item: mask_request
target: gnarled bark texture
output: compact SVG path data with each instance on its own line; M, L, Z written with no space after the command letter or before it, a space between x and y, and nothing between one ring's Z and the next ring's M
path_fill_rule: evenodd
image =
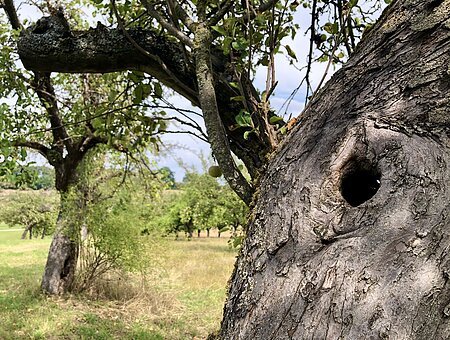
M60 195L60 205L58 217L56 223L56 227L50 247L44 272L41 284L41 288L46 294L55 295L61 295L71 290L75 275L79 252L80 233L82 222L79 215L83 203L81 197L77 197L76 188L79 180L77 170L82 159L69 153L63 161L59 158L51 160L54 167L55 167L56 187Z
M273 157L260 183L259 197L242 251L233 274L219 338L228 339L411 339L450 339L450 258L448 251L450 240L450 180L449 99L450 75L450 0L396 0L366 36L349 63L340 70L312 102L295 129ZM144 70L158 77L154 59L143 64L138 60L135 65L121 65L120 59L104 58L125 47L131 51L133 46L120 36L117 44L108 45L110 30L94 45L84 44L99 32L68 33L65 29L59 36L53 27L37 27L21 37L19 51L25 65L32 69L48 71L96 72L109 62L113 70L129 68ZM230 129L239 107L230 107L230 91L220 77L221 68L214 64L220 113L233 151L244 160L253 175L262 166L270 149L264 141L243 139L241 133ZM160 80L175 88L174 78L165 73ZM151 52L152 40L144 38L138 42ZM110 53L96 49L96 45L111 46ZM181 86L197 91L196 84L185 83ZM171 63L170 58L162 61L166 67ZM64 59L70 64L66 69ZM180 72L178 80L185 76Z
M78 258L79 249L77 239L68 233L74 233L69 226L71 222L68 220L63 211L60 211L57 222L55 234L53 237L52 242L50 246L44 273L41 284L41 287L44 292L51 295L60 295L69 291L73 282Z
M275 156L261 182L259 197L243 248L233 274L220 335L225 339L450 339L450 200L450 142L448 133L450 120L450 1L403 0L394 2L364 39L349 63L338 72L310 105L298 125Z

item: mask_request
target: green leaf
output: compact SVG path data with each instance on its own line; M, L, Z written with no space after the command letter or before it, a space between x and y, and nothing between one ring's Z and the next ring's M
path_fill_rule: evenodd
M330 34L337 34L339 31L339 27L337 22L331 23L332 22L327 22L323 27L326 32Z
M162 87L160 83L155 83L154 86L155 95L158 97L162 97L163 91Z
M282 118L278 116L272 116L271 118L270 116L269 123L273 125L281 121L283 121L283 118Z
M227 55L230 53L231 49L232 38L230 37L226 37L223 42L222 49L223 47L223 52L226 56Z
M232 44L233 49L240 51L244 51L244 50L248 49L248 42L242 39L238 39L240 40L234 41L233 40Z
M295 53L289 45L285 45L286 50L289 56L294 59L297 60L296 54Z
M239 101L241 102L245 100L244 96L234 96L236 97L231 97L230 100L233 101Z
M215 26L211 26L211 28L223 36L227 36L228 35L226 31L222 26L217 26L217 25Z
M20 153L21 159L24 160L25 160L27 156L27 152L25 148L21 148Z
M243 110L235 117L236 122L239 127L253 127L253 122L250 114L247 112Z
M142 84L141 84L137 86L134 91L134 96L133 103L136 104L140 104L142 102L143 98L143 88Z
M236 82L230 82L230 84L229 82L230 86L234 88L239 90L239 84Z

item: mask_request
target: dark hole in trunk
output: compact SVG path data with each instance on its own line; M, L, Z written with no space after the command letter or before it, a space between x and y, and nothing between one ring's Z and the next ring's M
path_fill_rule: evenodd
M368 159L355 159L350 160L344 167L341 182L340 190L343 197L351 206L355 207L360 205L372 198L378 190L381 184L380 179L381 179L381 175L375 166L374 167Z
M63 269L62 269L60 277L61 279L65 279L68 275L70 271L70 263L72 256L69 255L65 260L64 262Z

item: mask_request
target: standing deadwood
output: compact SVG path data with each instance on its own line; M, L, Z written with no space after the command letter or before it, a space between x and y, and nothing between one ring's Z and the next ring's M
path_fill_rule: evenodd
M403 0L394 2L363 40L350 60L317 95L301 118L300 123L280 148L261 181L259 198L248 231L248 235L234 270L219 339L450 339L450 201L450 95L450 0Z

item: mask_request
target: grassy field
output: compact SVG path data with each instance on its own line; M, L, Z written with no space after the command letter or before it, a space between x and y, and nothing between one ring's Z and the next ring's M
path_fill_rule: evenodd
M39 285L45 262L50 239L38 240L20 240L21 231L9 231L4 225L0 225L0 339L167 339L205 339L209 333L218 329L222 313L227 281L233 268L236 252L228 248L227 238L196 238L191 241L183 240L175 241L170 239L158 243L148 254L144 254L149 260L149 269L145 276L138 274L116 275L113 280L102 281L89 294L73 295L62 298L50 298L40 294Z

